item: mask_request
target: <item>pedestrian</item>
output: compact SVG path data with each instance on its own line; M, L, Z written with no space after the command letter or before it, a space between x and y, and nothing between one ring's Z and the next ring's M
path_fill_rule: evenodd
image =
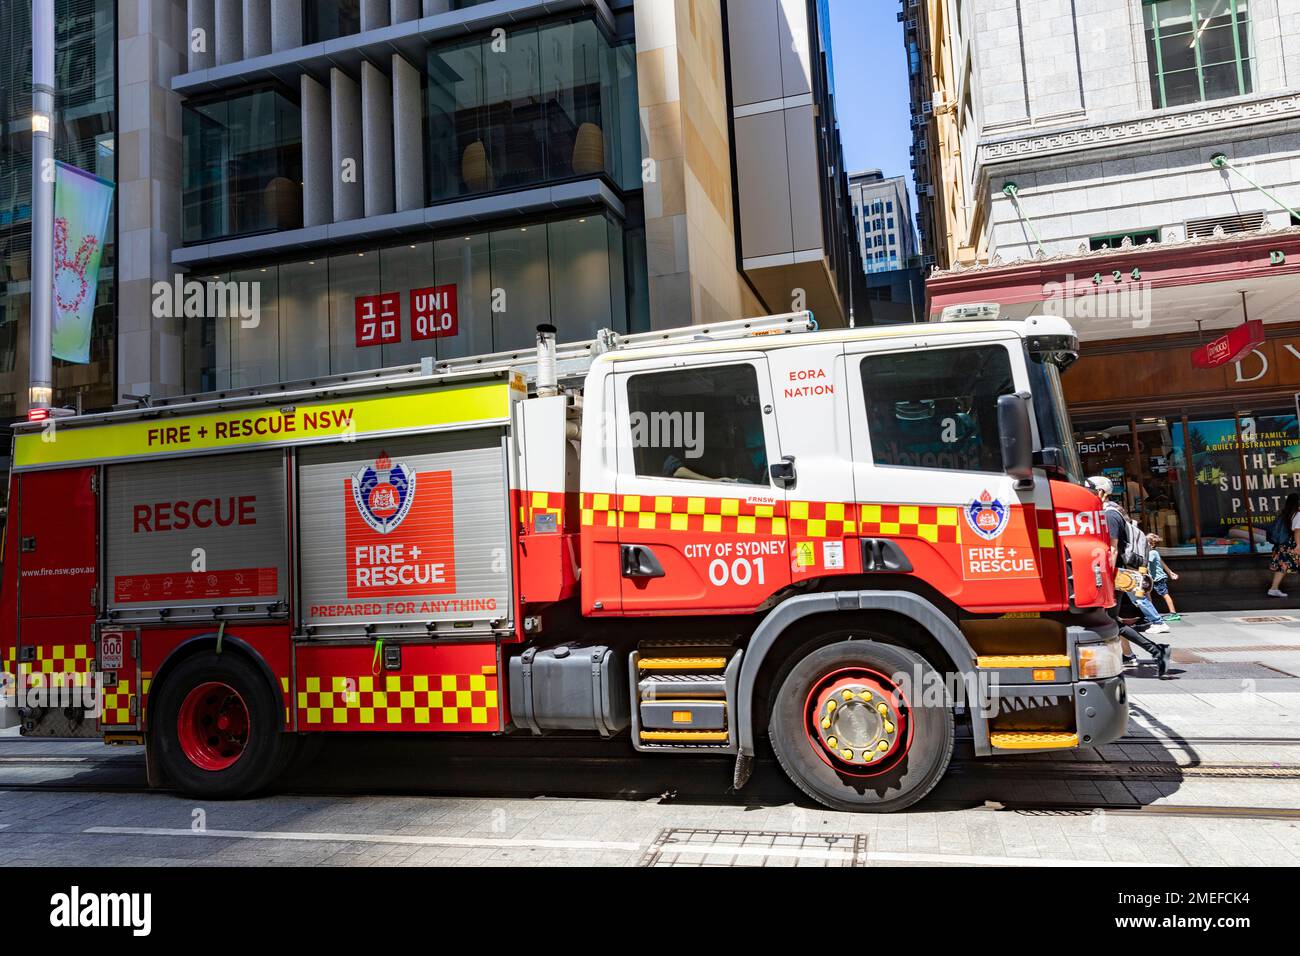
M1181 616L1178 612L1169 591L1168 580L1178 580L1178 575L1167 566L1157 548L1162 542L1162 538L1158 534L1152 533L1147 535L1150 548L1148 559L1148 566L1151 576L1155 593L1163 598L1170 612L1163 616L1166 622L1176 622L1181 621Z
M1116 571L1117 584L1137 578L1136 567L1130 567L1134 550L1130 545L1130 538L1139 532L1130 530L1130 522L1121 505L1111 499L1113 484L1107 476L1095 476L1086 482L1101 498L1110 541L1110 564ZM1139 628L1126 623L1121 611L1121 604L1126 601L1141 615L1145 616L1121 586L1116 604L1106 610L1118 625L1123 647L1123 660L1126 665L1136 664L1137 660L1130 644L1137 644L1149 653L1156 662L1158 676L1163 678L1167 671L1171 653L1170 645L1155 642L1140 632L1149 625L1143 624Z
M1300 494L1292 493L1287 495L1281 512L1269 528L1268 539L1273 546L1270 569L1273 573L1272 584L1267 593L1271 597L1284 598L1288 595L1279 588L1286 574L1300 570L1300 502Z

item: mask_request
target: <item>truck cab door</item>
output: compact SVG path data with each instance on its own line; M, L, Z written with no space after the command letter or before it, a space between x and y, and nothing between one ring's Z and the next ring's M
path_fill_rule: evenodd
M773 477L772 466L781 474L782 460L767 359L761 352L722 357L707 355L622 362L614 377L617 442L616 505L619 511L619 571L623 612L649 614L751 612L792 580L786 526L786 492Z
M849 402L860 535L881 543L879 552L893 551L897 563L967 610L1031 611L1060 603L1049 482L1038 473L1023 488L1003 470L996 406L1000 395L1030 392L1025 352L1017 336L987 335L950 346L951 335L903 349L885 339L847 346Z

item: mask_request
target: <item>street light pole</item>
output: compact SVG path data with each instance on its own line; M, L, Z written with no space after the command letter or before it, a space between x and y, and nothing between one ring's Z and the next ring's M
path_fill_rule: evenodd
M32 13L33 91L32 136L32 217L28 419L46 420L52 401L52 356L54 173L53 149L55 0L33 0Z

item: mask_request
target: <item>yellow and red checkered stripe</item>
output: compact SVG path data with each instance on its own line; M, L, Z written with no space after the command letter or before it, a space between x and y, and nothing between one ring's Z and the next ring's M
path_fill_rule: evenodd
M851 535L914 537L935 543L961 543L960 508L955 506L914 505L800 501L748 501L744 499L673 496L653 496L583 493L581 519L583 527L622 527L635 529L791 536L797 538L838 538Z
M36 645L36 661L16 662L17 652L16 646L7 647L5 657L5 672L21 677L28 676L26 686L33 687L45 686L48 679L53 687L52 675L59 674L64 675L63 686L89 686L92 682L92 672L95 656L93 644L78 644Z
M131 713L131 681L124 679L120 679L115 686L101 688L101 708L100 723L106 725L129 725L134 724L134 719Z
M497 723L498 686L496 674L391 674L350 677L339 675L329 677L307 676L297 696L301 728L332 729L407 725L433 729L470 726L484 728L495 727Z
M584 527L623 527L640 529L774 535L787 535L786 503L782 501L761 502L732 498L624 495L583 493L581 504L581 522Z
M518 515L520 523L526 533L534 533L537 527L536 518L543 515L553 515L556 519L556 531L563 532L577 510L579 495L562 492L532 491L518 491Z
M540 515L556 515L557 529L563 531L565 496L564 492L520 491L521 503L519 509L519 519L526 531L531 532L535 527L535 518Z
M961 543L960 509L952 506L908 505L888 504L874 505L860 505L859 534L869 537L914 537L934 543Z

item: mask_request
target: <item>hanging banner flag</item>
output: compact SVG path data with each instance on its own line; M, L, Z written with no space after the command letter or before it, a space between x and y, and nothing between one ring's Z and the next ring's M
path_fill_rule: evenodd
M84 364L88 363L98 275L114 189L113 183L65 163L56 162L54 227L52 356L65 361Z
M1192 354L1193 367L1201 369L1212 369L1237 361L1266 340L1263 321L1256 319L1247 321L1207 344L1195 350Z

